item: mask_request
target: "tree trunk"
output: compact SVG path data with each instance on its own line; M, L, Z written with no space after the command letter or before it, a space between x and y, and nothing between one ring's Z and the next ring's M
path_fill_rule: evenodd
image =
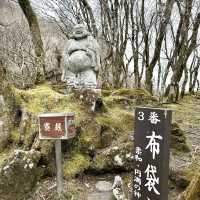
M13 92L13 90L8 80L7 79L7 71L5 67L0 62L0 95L2 95L6 105L5 106L5 115L9 117L9 122L10 124L14 124L16 122L15 117L18 110L18 107L15 96Z
M87 11L90 17L88 19L84 19L87 21L88 28L91 29L92 32L94 37L97 38L98 32L96 25L95 17L94 17L92 9L87 0L79 0L80 6L82 10L81 2L83 5L83 7L86 9L86 13ZM84 13L84 10L81 11ZM88 21L89 20L91 21Z
M36 56L37 74L36 79L36 83L40 82L39 83L44 81L45 77L45 56L42 39L38 22L36 15L32 8L29 0L18 0L18 2L28 22L31 34L32 40L33 43Z
M192 93L194 93L194 91L196 84L198 80L198 75L200 64L200 58L198 58L198 61L196 66L193 71L194 72L190 72L192 73L190 80L189 92ZM193 80L192 78L193 76Z
M161 75L161 63L159 58L158 65L158 74L157 87L157 92L159 95L160 89Z
M184 72L185 70L185 76L184 81L182 85L181 94L181 98L183 98L185 94L185 90L188 79L188 70L186 66Z
M200 91L200 81L198 79L197 82L197 92Z
M146 79L145 84L146 88L149 92L153 93L153 85L152 81L153 75L153 71L160 56L162 44L166 31L166 29L170 19L173 6L174 2L174 0L167 0L164 12L163 20L161 20L161 22L159 26L159 30L158 33L159 33L156 39L155 44L154 52L153 57L149 65L146 66Z
M189 27L188 23L184 25L185 29L182 32L182 40L180 43L181 46L179 56L177 61L174 66L174 69L173 74L171 79L171 83L169 85L166 90L165 96L168 96L169 88L172 86L170 85L175 85L177 88L177 92L176 97L178 96L179 90L178 86L181 79L182 75L187 63L188 59L190 56L192 52L196 47L198 31L200 24L200 13L198 13L193 26L193 31L191 36L189 40L190 42L190 44L188 44L187 35L188 37L188 29L189 31L188 25ZM188 16L187 14L186 16Z

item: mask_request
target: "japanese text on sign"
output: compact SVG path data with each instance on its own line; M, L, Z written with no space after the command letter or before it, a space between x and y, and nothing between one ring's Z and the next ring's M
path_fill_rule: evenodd
M67 139L72 138L75 136L76 132L75 125L74 114L70 113L71 114L59 113L44 113L39 116L39 133L40 139Z
M169 110L156 109L144 108L136 108L135 117L136 115L135 130L134 167L133 190L133 196L134 200L139 200L137 199L146 200L167 200L168 165L166 161L164 166L163 164L163 160L169 160L169 135L171 119L171 111Z

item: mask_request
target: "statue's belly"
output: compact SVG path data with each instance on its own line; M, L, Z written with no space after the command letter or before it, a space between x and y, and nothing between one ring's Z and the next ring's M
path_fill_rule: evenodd
M87 55L85 51L77 51L75 52L74 52L70 55L69 60L69 71L73 72L74 73L79 73L83 71L87 70L92 67L92 61L89 55Z

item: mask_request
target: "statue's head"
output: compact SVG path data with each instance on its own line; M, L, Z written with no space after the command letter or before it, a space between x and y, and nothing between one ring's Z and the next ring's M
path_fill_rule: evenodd
M75 26L72 31L71 39L74 39L79 40L85 38L90 35L91 35L87 28L84 24L79 24L75 25Z

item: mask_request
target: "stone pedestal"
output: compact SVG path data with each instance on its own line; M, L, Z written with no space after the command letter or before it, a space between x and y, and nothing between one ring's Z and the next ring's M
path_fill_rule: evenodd
M79 101L80 103L89 108L89 111L94 112L100 112L105 111L105 107L102 100L101 95L101 90L99 89L86 89L82 88L84 89L71 89L71 91L74 95L75 100Z
M110 182L104 181L98 181L95 186L96 187L96 191L88 195L88 196L87 200L113 200L112 189L112 184Z
M93 192L95 193L90 193L92 194L88 195L87 200L114 200L113 197L112 192Z

